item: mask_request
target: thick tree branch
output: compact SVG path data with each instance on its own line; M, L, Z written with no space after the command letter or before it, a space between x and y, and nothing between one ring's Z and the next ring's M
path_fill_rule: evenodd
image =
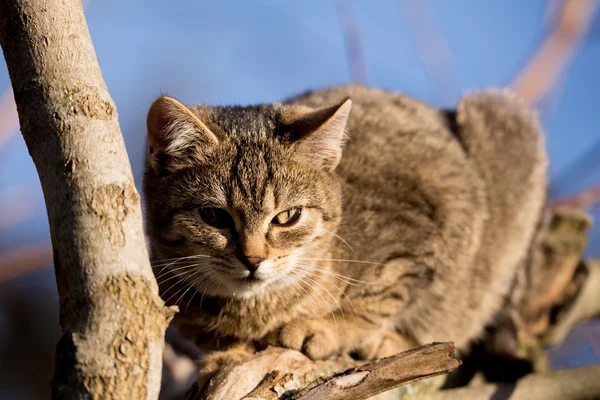
M97 398L152 399L158 396L161 372L161 355L164 343L164 331L172 312L163 306L150 267L142 229L141 207L118 123L116 109L104 83L79 0L5 0L0 3L0 40L9 71L23 135L40 177L48 214L60 301L62 336L57 347L56 368L53 384L53 398Z

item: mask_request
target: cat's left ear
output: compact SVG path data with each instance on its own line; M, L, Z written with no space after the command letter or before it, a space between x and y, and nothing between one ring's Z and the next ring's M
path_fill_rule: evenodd
M346 138L345 131L352 104L351 100L348 98L334 106L313 110L302 108L290 109L288 114L284 116L284 123L290 130L299 157L319 166L331 171L335 169L341 160L342 148Z

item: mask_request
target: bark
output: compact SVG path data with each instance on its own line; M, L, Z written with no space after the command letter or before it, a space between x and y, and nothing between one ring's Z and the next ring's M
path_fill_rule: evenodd
M52 398L101 398L152 399L158 397L161 375L161 355L164 343L164 332L173 311L164 307L151 271L143 234L140 199L135 187L117 117L116 109L104 83L88 30L80 0L1 0L0 5L0 40L9 71L23 135L40 177L48 213L59 296L62 333L56 352L56 369L52 384Z

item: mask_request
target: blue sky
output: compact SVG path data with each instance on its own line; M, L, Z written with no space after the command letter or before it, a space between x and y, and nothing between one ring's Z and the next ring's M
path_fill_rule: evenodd
M154 98L165 91L187 103L238 104L277 101L308 89L349 82L350 75L334 1L330 0L174 1L108 0L91 0L85 10L89 26L106 82L119 110L120 121L136 178L140 184L145 135L144 122L148 107ZM545 0L452 0L431 1L438 30L443 34L453 57L454 70L460 90L507 85L539 42L544 32ZM547 113L543 114L543 123L548 135L553 196L572 193L600 180L600 158L588 158L587 167L574 174L568 167L600 140L600 115L597 98L600 87L600 28L597 17L590 38L580 49L557 89ZM353 5L363 47L369 85L403 92L428 102L437 103L397 0L354 0ZM38 241L49 236L41 192L34 167L21 137L17 135L0 153L0 191L18 184L31 184L40 204L31 220L9 231L0 232L2 247ZM600 229L595 227L589 252L600 256ZM10 85L4 63L0 67L0 90Z

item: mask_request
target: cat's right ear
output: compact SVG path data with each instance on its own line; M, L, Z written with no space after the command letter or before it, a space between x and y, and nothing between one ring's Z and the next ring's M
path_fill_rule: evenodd
M217 136L202 122L200 118L187 107L174 98L167 96L161 96L151 105L147 118L148 144L148 161L151 167L157 172L170 172L190 166L199 161L211 151L219 142Z

